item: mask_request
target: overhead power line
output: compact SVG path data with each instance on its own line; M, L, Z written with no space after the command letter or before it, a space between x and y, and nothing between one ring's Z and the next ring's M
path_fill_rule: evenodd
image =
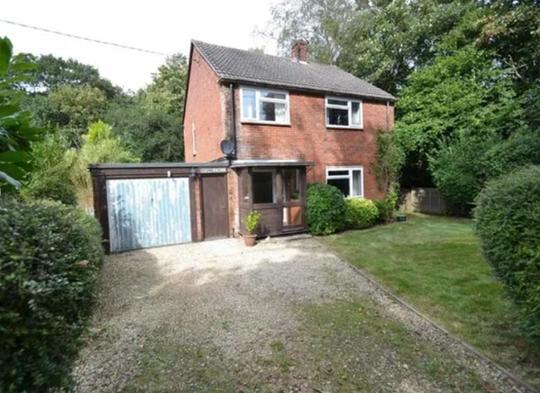
M112 46L124 49L132 50L156 55L164 56L168 56L169 54L161 52L130 46L112 42L95 39L91 38L68 33L61 32L45 28L2 19L0 19L0 23L1 22L25 28L58 35L66 37L95 43L99 44Z

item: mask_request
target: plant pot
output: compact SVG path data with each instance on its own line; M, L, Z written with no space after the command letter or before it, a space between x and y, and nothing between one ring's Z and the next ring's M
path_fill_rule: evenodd
M249 247L251 247L255 245L256 241L256 235L252 234L244 234L243 236L245 245Z
M396 217L395 216L397 222L406 222L407 220L407 216L404 214L397 214Z

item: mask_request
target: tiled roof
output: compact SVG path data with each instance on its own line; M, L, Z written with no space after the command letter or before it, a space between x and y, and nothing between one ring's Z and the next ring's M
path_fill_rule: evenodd
M300 63L289 58L273 56L255 52L225 47L193 40L194 45L218 75L222 81L229 81L260 84L272 86L320 92L332 94L349 95L390 100L396 100L392 95L355 76L335 66L312 63Z

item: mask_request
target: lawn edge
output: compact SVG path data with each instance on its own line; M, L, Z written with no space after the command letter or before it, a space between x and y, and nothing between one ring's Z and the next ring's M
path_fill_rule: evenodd
M427 316L410 304L393 293L391 289L378 282L374 276L339 256L337 252L323 243L325 247L330 248L332 252L337 258L351 267L356 273L364 278L377 289L381 291L393 300L427 322L447 337L463 347L473 355L477 357L481 361L494 368L519 387L523 393L540 393L536 388L493 360L482 353L473 346L450 332L445 328Z

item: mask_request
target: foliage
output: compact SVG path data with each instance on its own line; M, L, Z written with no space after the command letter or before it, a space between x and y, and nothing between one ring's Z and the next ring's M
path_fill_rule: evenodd
M308 185L306 202L307 204L307 221L310 232L315 235L326 235L334 233L344 228L345 224L345 217L346 209L343 194L336 187L325 184L315 183Z
M394 217L394 213L397 207L398 198L398 194L394 189L388 191L384 199L380 200L373 200L378 213L377 218L377 222L382 223L388 223L392 221Z
M67 141L70 146L75 147L80 146L82 142L81 137L85 132L90 123L98 120L102 118L109 104L105 95L102 91L95 87L81 86L60 85L52 90L46 95L41 95L30 97L25 100L25 107L35 115L37 124L41 126L57 130Z
M79 337L83 329L91 307L95 285L102 259L101 235L99 226L95 220L78 209L57 203L41 201L27 203L13 200L1 199L0 204L0 302L1 306L0 313L0 392L27 392L48 391L69 384L71 363L80 343Z
M521 132L513 134L509 139L494 138L476 139L463 137L456 141L441 148L437 155L430 160L430 168L433 175L435 184L445 198L453 213L466 214L472 206L474 200L484 185L486 181L509 172L516 168L531 164L540 164L540 136L532 132Z
M507 287L514 300L523 309L525 324L530 336L536 339L540 339L540 166L529 166L508 174L488 183L485 189L479 194L475 211L476 226L484 254L498 277Z
M272 9L273 23L269 26L267 34L276 39L282 52L288 53L292 41L300 37L308 39L310 43L310 50L313 59L320 62L336 64L357 76L363 78L392 93L397 93L410 74L430 62L436 56L436 47L452 29L459 24L464 15L474 10L474 3L470 1L444 1L428 0L412 1L400 0L396 1L380 0L375 1L317 0L296 0L277 3Z
M158 72L154 74L152 82L148 87L144 98L147 106L154 110L157 109L163 109L170 114L175 114L181 117L183 112L183 106L184 102L188 68L187 59L183 54L174 54L166 59L166 62L158 68Z
M120 88L116 87L108 80L101 77L98 70L93 66L81 63L73 59L65 59L48 54L39 56L29 55L26 56L36 64L36 66L25 83L19 86L30 93L37 93L41 94L50 92L62 86L98 88L109 100L122 93Z
M248 233L252 235L255 234L258 227L260 223L262 216L260 212L256 211L252 211L246 216L245 221L245 226Z
M71 149L65 153L65 159L68 166L71 180L75 188L79 205L86 208L90 208L93 204L91 178L88 168L90 164L103 163L120 163L139 162L139 158L134 154L123 146L118 138L113 135L111 126L101 121L91 123L87 134L82 137L83 143L80 149Z
M309 39L310 58L320 62L330 64L335 63L342 50L341 37L345 34L353 19L355 6L348 0L320 0L314 1L303 0L281 1L271 7L272 21L265 32L261 32L277 41L280 51L285 55L289 55L293 41L299 38Z
M25 197L35 199L49 199L59 201L66 204L72 205L76 205L77 200L74 186L70 178L70 169L63 157L67 150L67 144L63 138L56 134L48 134L42 141L32 144L32 160L34 169L31 174L29 180L22 189L22 193Z
M435 62L412 75L407 87L403 89L398 108L402 115L395 128L396 140L405 157L405 161L417 160L424 170L428 170L428 156L435 157L443 146L449 146L457 140L478 140L507 137L511 132L523 129L523 112L507 73L494 65L487 54L470 47L455 52L451 55L437 58Z
M379 189L386 192L392 188L392 185L396 183L399 179L399 175L403 161L402 151L398 147L395 140L395 135L391 132L379 130L377 134L377 145L376 156L373 167Z
M379 212L375 204L372 200L360 198L345 198L345 223L347 228L354 229L361 229L370 227L374 225L378 217Z
M182 161L184 157L184 151L182 127L182 118L177 114L167 113L158 106L149 107L143 98L136 97L125 102L114 104L105 116L105 120L112 125L114 134L120 138L130 150L136 153L145 162L157 161L166 162Z
M12 45L9 39L0 37L0 191L7 187L19 185L31 168L30 161L30 143L38 139L38 130L31 126L30 113L22 110L20 104L22 93L14 89L14 84L26 81L28 72L33 68L33 64L29 62L21 55L13 56L12 51Z
M434 182L448 204L450 212L461 215L465 214L472 208L472 204L482 185L481 170L482 166L479 162L482 156L490 145L489 141L485 140L473 140L469 138L463 137L457 141L441 148L437 155L430 160L430 167Z

